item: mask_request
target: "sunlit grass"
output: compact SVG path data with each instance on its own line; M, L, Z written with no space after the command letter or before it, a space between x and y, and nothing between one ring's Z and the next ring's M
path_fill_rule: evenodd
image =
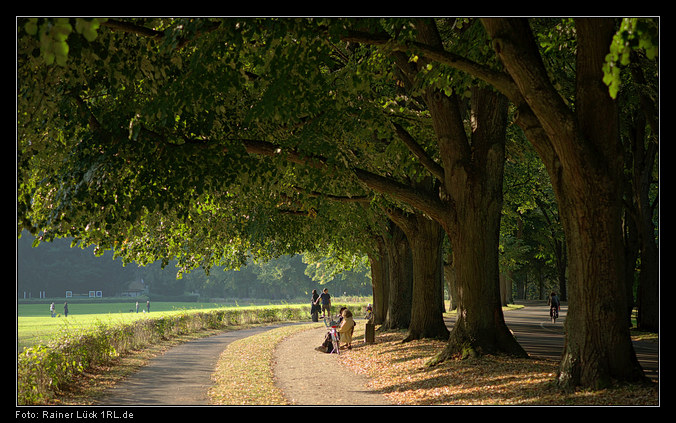
M277 328L257 335L232 342L220 357L213 377L214 385L209 392L211 403L219 405L288 405L281 391L274 383L272 360L274 348L287 336L317 325L299 325Z
M137 313L133 302L128 303L106 303L86 304L74 303L69 305L70 312L68 317L63 316L63 303L56 304L57 317L50 317L48 304L18 304L17 309L17 352L21 352L26 347L41 343L46 343L66 331L71 332L88 329L100 324L113 325L129 322L149 317L156 318L163 315L175 315L190 310L207 312L214 309L233 308L240 310L259 308L263 307L269 309L289 307L289 304L273 305L244 305L227 306L211 303L177 302L161 302L151 303L150 313L145 313L145 302L139 302L139 312Z

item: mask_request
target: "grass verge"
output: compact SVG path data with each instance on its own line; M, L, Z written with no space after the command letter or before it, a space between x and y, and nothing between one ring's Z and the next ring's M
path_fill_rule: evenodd
M215 373L212 377L214 384L209 391L209 398L212 403L218 405L288 405L281 390L274 384L273 354L277 344L287 337L300 331L309 329L307 325L297 325L278 328L250 337L233 341L220 356Z
M222 333L225 329L214 329L184 334L157 342L149 347L130 351L107 364L92 366L85 371L75 376L74 380L60 389L57 395L47 401L45 405L83 406L96 405L98 401L106 392L110 388L134 373L149 362L153 358L162 354L171 348L185 342ZM231 330L244 329L254 325L245 325L226 329Z

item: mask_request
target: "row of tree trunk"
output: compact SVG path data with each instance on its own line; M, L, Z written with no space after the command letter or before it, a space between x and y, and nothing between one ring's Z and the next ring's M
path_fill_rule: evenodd
M636 382L646 380L633 348L626 319L629 300L626 288L622 226L623 155L620 147L617 103L608 95L601 69L614 29L613 20L579 20L577 24L578 44L576 109L571 112L547 85L549 80L539 58L526 20L486 19L484 24L496 51L512 80L501 89L507 96L489 89L474 87L471 94L472 134L467 138L458 99L430 89L423 96L434 125L443 171L439 172L441 207L430 207L425 201L409 203L421 212L406 216L389 213L394 224L379 242L381 253L372 259L376 314L385 328L408 328L407 340L425 337L447 337L447 346L436 360L486 353L505 353L517 356L528 356L505 325L502 309L497 256L502 198L502 184L508 100L520 111L516 120L544 162L554 188L565 233L569 273L565 347L557 379L561 387L604 387L613 380ZM448 236L452 250L458 301L458 320L448 337L442 319L442 263L440 244L442 229ZM441 41L432 23L419 22L419 42L431 50L442 51Z

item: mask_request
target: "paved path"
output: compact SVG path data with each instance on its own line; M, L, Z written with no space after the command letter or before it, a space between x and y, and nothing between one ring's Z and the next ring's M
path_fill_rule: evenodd
M530 304L521 309L505 312L505 320L508 326L514 333L518 341L531 357L540 357L559 361L563 352L564 342L564 324L567 311L567 305L562 305L559 319L555 323L551 323L549 317L549 309L547 305ZM647 377L656 382L658 381L659 371L659 344L654 342L636 341L633 344L638 359Z
M182 344L151 360L149 364L112 389L106 397L99 401L99 405L124 405L128 406L155 405L208 405L207 392L211 384L211 376L221 353L230 342L281 326L275 325L228 332ZM274 355L276 380L290 402L296 405L324 405L329 397L333 405L388 405L388 401L382 395L367 388L367 379L336 362L336 355L317 352L313 349L321 344L326 329L321 327L292 335L281 343ZM547 306L529 306L521 310L506 312L505 319L520 343L531 356L559 360L563 349L563 325L566 309L562 307L561 317L554 325L547 320ZM658 345L651 343L635 343L635 349L647 376L656 381L658 376ZM330 376L316 370L323 368L330 369ZM453 319L446 321L452 327Z
M116 384L104 398L99 401L98 405L152 406L165 405L209 405L207 392L211 385L211 375L214 371L218 358L230 342L278 327L278 325L231 331L212 336L191 341L172 348L165 353L152 359L149 363L123 381Z

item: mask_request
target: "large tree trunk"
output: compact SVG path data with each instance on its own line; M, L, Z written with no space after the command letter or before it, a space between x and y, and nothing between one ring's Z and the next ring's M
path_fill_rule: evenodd
M439 95L428 101L437 134L442 143L442 157L446 162L445 169L449 170L446 180L446 189L453 201L453 210L448 221L443 222L453 251L453 261L459 293L458 316L445 351L438 356L438 360L471 354L505 353L518 356L528 356L505 325L500 296L498 254L499 232L502 204L502 191L507 103L505 98L491 90L474 88L472 92L472 119L473 125L471 163L459 163L458 155L453 155L452 143L461 130L456 126L459 115L455 99Z
M497 243L495 237L486 235L485 231L487 226L495 226L497 222L489 223L492 218L478 211L472 218L466 217L463 222L453 234L451 243L454 247L454 261L460 298L458 304L457 319L444 352L437 358L441 360L478 354L505 353L518 356L526 356L525 352L517 342L505 324L500 297L499 280L497 261ZM495 260L495 265L490 264Z
M565 217L569 256L569 303L566 321L566 343L558 379L564 388L580 385L594 387L605 386L612 379L637 381L643 374L635 355L629 334L626 317L627 298L624 284L622 236L619 230L621 206L604 184L586 184L573 187L582 195L570 199L577 203L578 207L566 207ZM599 202L606 203L604 207L599 206Z
M411 317L412 301L412 266L411 249L404 233L396 224L390 224L390 235L386 240L388 255L389 289L387 312L385 321L379 329L383 330L406 329L409 327Z
M627 301L624 285L621 221L621 190L622 156L619 145L617 104L609 96L607 87L602 82L602 65L614 32L613 19L577 20L577 35L576 92L575 111L569 110L549 81L527 21L518 19L486 19L484 24L493 39L493 46L524 98L513 98L524 115L531 109L542 128L541 134L530 128L538 126L532 122L522 126L547 167L558 202L566 239L569 262L568 295L569 303L566 321L566 341L558 378L559 384L564 387L586 386L591 387L605 386L612 379L636 381L644 376L634 353L625 316Z
M405 232L411 248L413 267L413 287L411 319L407 335L403 342L425 338L448 339L449 332L443 319L443 292L442 247L444 232L439 223L426 217L419 212L412 215L393 214L391 217Z
M636 381L643 378L643 372L636 357L626 323L625 311L629 300L624 289L623 243L621 226L622 206L622 191L621 187L623 164L619 141L619 127L617 105L610 97L602 81L602 64L614 31L613 20L578 20L577 91L576 113L579 129L572 140L561 140L561 146L588 145L593 156L573 154L560 155L564 171L555 183L559 185L564 211L564 225L568 242L570 274L569 283L569 306L566 321L567 338L560 370L559 381L565 388L580 385L597 387L607 385L613 379Z

